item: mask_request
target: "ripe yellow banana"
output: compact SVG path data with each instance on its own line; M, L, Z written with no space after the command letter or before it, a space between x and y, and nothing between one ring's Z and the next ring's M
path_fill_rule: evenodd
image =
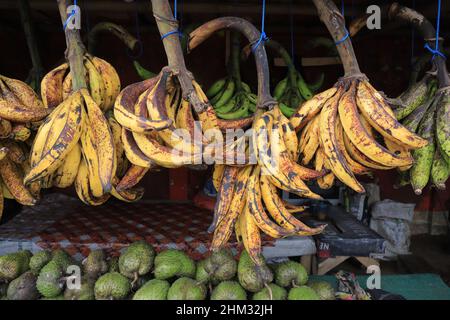
M116 119L121 125L129 130L140 133L152 130L161 130L170 127L171 121L167 120L159 121L153 121L141 116L136 116L134 113L134 105L142 94L147 94L156 83L158 79L152 78L138 83L132 84L126 87L121 91L116 100L114 106L114 115Z
M245 248L253 262L257 265L261 265L263 262L260 257L261 255L261 238L260 231L254 219L251 214L247 204L244 208L243 212L239 215L238 221L240 234Z
M260 186L261 190L262 198L267 209L270 214L275 221L283 228L298 235L307 235L303 233L301 234L298 233L304 231L309 233L309 235L320 233L324 227L315 228L311 228L306 225L302 222L295 218L289 211L286 207L283 201L279 196L275 187L271 183L269 179L265 176L261 175L260 178ZM303 211L303 208L299 209Z
M103 110L108 110L113 106L116 99L120 92L121 84L120 79L115 69L111 64L104 60L100 58L96 57L91 57L92 62L100 74L104 84L105 90L104 102L104 106Z
M225 167L225 165L221 164L215 164L213 170L212 180L213 182L214 188L218 191L221 185L223 175Z
M301 160L302 164L307 165L311 161L315 154L317 149L319 148L319 121L320 117L316 116L305 126L301 134L301 143L299 147L299 152L302 156Z
M248 208L257 226L266 234L273 238L281 238L293 234L293 232L282 228L272 221L268 216L265 211L264 207L262 203L259 177L260 171L258 167L252 174L249 180L248 186L248 190L252 190L248 194Z
M21 169L7 157L0 161L0 175L4 183L13 197L20 203L24 205L34 205L37 201L31 194L28 189L24 186L23 179L23 173Z
M218 191L217 200L215 204L213 220L207 231L211 233L216 228L218 221L222 219L222 217L226 215L231 205L235 188L235 181L237 177L239 171L239 167L227 166L226 165L223 171L222 178Z
M89 173L86 161L82 158L74 184L76 192L79 197L81 201L88 205L97 206L102 204L106 202L109 198L111 194L108 193L99 198L95 197L91 194L89 179Z
M82 156L80 143L77 143L68 154L61 165L54 173L52 177L53 179L53 186L60 188L67 188L73 184L76 178L79 166Z
M291 116L290 120L293 127L297 130L301 129L305 125L316 115L318 114L326 101L336 94L337 88L333 87L329 89L316 95L302 104L298 110Z
M42 80L41 85L41 95L43 103L46 108L52 109L58 106L63 100L63 81L67 71L69 67L68 63L63 63L46 74Z
M86 89L80 89L86 105L87 113L86 123L89 127L88 130L94 151L98 158L98 167L91 168L89 162L88 165L89 171L92 175L94 169L98 174L104 194L110 192L112 185L111 183L116 171L116 165L115 148L112 134L107 121L102 111L95 102ZM95 193L94 196L101 197Z
M100 109L105 109L105 100L106 90L104 84L103 79L101 75L91 60L87 55L84 60L84 65L87 71L89 80L88 82L89 90L90 95Z
M131 164L124 175L120 179L119 183L116 185L115 189L119 192L125 190L127 190L137 185L149 170L151 168L138 166L137 165Z
M358 162L353 159L347 151L344 140L344 132L342 126L342 125L339 119L337 119L336 124L336 137L339 149L343 155L346 162L349 167L354 174L359 175L368 174L370 171L370 169L364 166ZM329 180L334 179L331 176L327 178Z
M236 220L243 210L246 204L247 200L246 193L247 195L247 187L250 175L253 169L252 165L240 169L238 173L231 203L225 215L219 217L217 224L214 230L214 234L213 239L211 245L211 249L214 250L221 248L229 239L234 228L234 225Z

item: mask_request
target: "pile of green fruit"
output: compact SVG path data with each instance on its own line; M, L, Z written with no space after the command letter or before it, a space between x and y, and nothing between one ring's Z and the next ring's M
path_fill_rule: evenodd
M419 81L413 84L402 94L394 102L394 106L393 110L398 120L401 120L402 124L411 131L416 133L428 141L428 145L419 149L413 151L414 164L407 170L400 171L397 187L411 184L414 192L419 196L430 180L433 186L440 190L445 190L445 185L450 173L450 90L447 86L439 90L436 79L432 75L427 74Z
M156 254L152 246L144 241L137 241L128 246L119 257L108 258L102 250L93 250L80 264L63 250L41 251L33 254L27 250L0 256L0 299L15 300L122 300L126 299L139 300L244 300L248 299L259 300L325 300L334 299L334 289L325 282L308 283L308 275L302 264L292 261L286 261L278 264L257 266L251 260L247 252L243 251L237 262L230 250L222 249L212 253L204 260L194 261L183 251L172 249L165 250ZM73 270L79 270L81 274L77 278Z

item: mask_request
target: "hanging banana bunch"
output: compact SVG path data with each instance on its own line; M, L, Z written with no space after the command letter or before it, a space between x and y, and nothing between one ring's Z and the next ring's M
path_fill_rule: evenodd
M300 106L290 120L293 127L300 132L299 160L305 165L313 161L316 169L324 168L330 170L330 174L318 179L319 186L326 189L330 187L334 181L338 180L357 192L364 192L364 188L357 179L357 175L366 174L373 170L386 170L396 168L400 170L407 170L415 163L410 151L424 147L428 144L427 139L422 138L398 122L394 113L383 96L371 85L365 75L360 72L352 47L351 40L345 37L344 19L332 2L328 0L314 0L320 17L337 43L337 47L344 66L345 76L338 81L334 87L316 95L311 99Z
M286 204L280 196L280 191L285 190L306 198L321 199L319 195L312 192L307 186L306 181L316 179L325 175L327 170L318 171L304 167L296 162L298 146L297 135L288 118L284 116L278 104L269 94L269 79L267 58L263 45L255 49L255 61L264 67L258 70L259 92L257 101L263 101L255 111L250 140L253 147L253 155L256 161L240 166L227 163L223 164L215 164L213 174L213 183L218 192L213 218L209 230L213 235L210 250L217 250L226 245L234 231L236 236L243 244L256 264L261 266L261 231L274 239L292 235L303 236L320 233L326 226L310 227L300 221L294 214L303 211L305 207L298 207ZM228 28L242 32L248 38L250 43L255 43L260 35L256 28L243 19L232 17L211 20L190 33L189 50L192 50L214 33L222 29Z
M113 105L116 98L120 91L120 80L114 67L104 60L86 53L78 31L65 29L68 52L68 61L50 71L44 78L41 84L41 94L44 105L51 112L41 125L34 138L30 158L30 167L24 179L25 185L37 184L41 187L48 188L54 186L64 188L74 185L79 198L85 203L91 205L99 205L107 201L111 194L121 200L132 201L142 197L142 190L128 189L116 190L127 165L123 160L124 151L121 147L120 136L121 129L111 116L107 118L105 114ZM66 1L59 1L58 4L63 24L66 19Z
M257 96L251 92L250 86L244 82L241 81L240 68L240 43L239 34L236 32L232 32L231 37L231 50L228 67L229 71L228 77L219 79L212 84L210 88L206 91L206 95L213 107L218 117L224 119L232 120L251 116L255 112L256 108Z
M429 182L439 190L445 190L447 181L450 175L450 77L447 70L444 58L437 54L432 60L432 70L426 73L421 80L411 85L399 98L403 105L398 106L393 110L397 118L403 125L428 141L427 145L413 152L414 163L410 170L399 173L397 187L410 184L415 194L420 195ZM428 21L420 13L395 3L389 6L390 18L406 22L412 25L423 37L429 46L435 45L434 40L430 41L436 33L436 31ZM427 22L419 24L411 17L411 13Z
M33 205L39 200L39 191L35 185L25 186L23 182L23 177L29 166L29 145L31 142L32 128L34 124L47 116L50 111L43 104L32 88L25 83L19 80L10 78L0 75L0 182L1 186L0 195L0 218L2 217L4 198L13 199L23 205Z

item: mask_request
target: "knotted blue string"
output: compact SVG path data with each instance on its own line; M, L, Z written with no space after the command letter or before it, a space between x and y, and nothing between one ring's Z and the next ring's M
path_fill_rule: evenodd
M166 33L161 36L161 40L162 40L169 36L174 34L178 34L179 38L182 35L179 29L175 29L177 30L173 30ZM174 0L174 17L176 21L177 19L177 0Z
M350 36L350 35L347 29L345 28L346 33L343 38L335 42L335 45L338 45L342 43L347 40ZM341 13L342 17L344 17L345 11L344 5L344 1L342 0L341 1Z
M257 42L253 45L252 50L253 53L258 47L261 43L266 41L269 39L266 34L264 30L265 24L265 11L266 7L265 0L263 0L262 9L262 14L261 29L261 33L259 38Z
M432 59L433 59L437 56L439 56L443 58L444 59L446 59L446 57L443 53L439 51L439 40L440 26L441 6L441 0L438 0L438 8L437 17L436 28L435 43L435 47L434 49L430 47L428 43L426 43L424 47L432 53L433 57Z
M72 9L71 13L70 14L67 18L65 22L64 23L63 28L65 31L68 23L72 18L75 14L76 13L75 9ZM77 0L74 0L74 6L77 6Z

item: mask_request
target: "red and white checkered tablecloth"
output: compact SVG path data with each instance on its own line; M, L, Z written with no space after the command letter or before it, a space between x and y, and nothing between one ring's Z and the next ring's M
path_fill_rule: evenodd
M97 207L87 206L78 201L63 195L48 195L59 198L31 208L26 208L14 219L0 228L0 253L11 248L37 250L62 248L79 259L88 255L91 249L103 248L111 255L118 255L122 249L134 241L143 239L155 246L156 252L168 248L184 249L193 259L200 259L207 254L212 235L206 232L212 218L212 212L198 208L189 203L155 203L143 201L135 203L127 203L111 200L105 204ZM230 246L234 252L242 249L233 235L230 240ZM273 240L269 238L263 238L264 245L273 245ZM36 211L40 212L39 221L36 222ZM29 230L28 224L33 224L36 228Z

